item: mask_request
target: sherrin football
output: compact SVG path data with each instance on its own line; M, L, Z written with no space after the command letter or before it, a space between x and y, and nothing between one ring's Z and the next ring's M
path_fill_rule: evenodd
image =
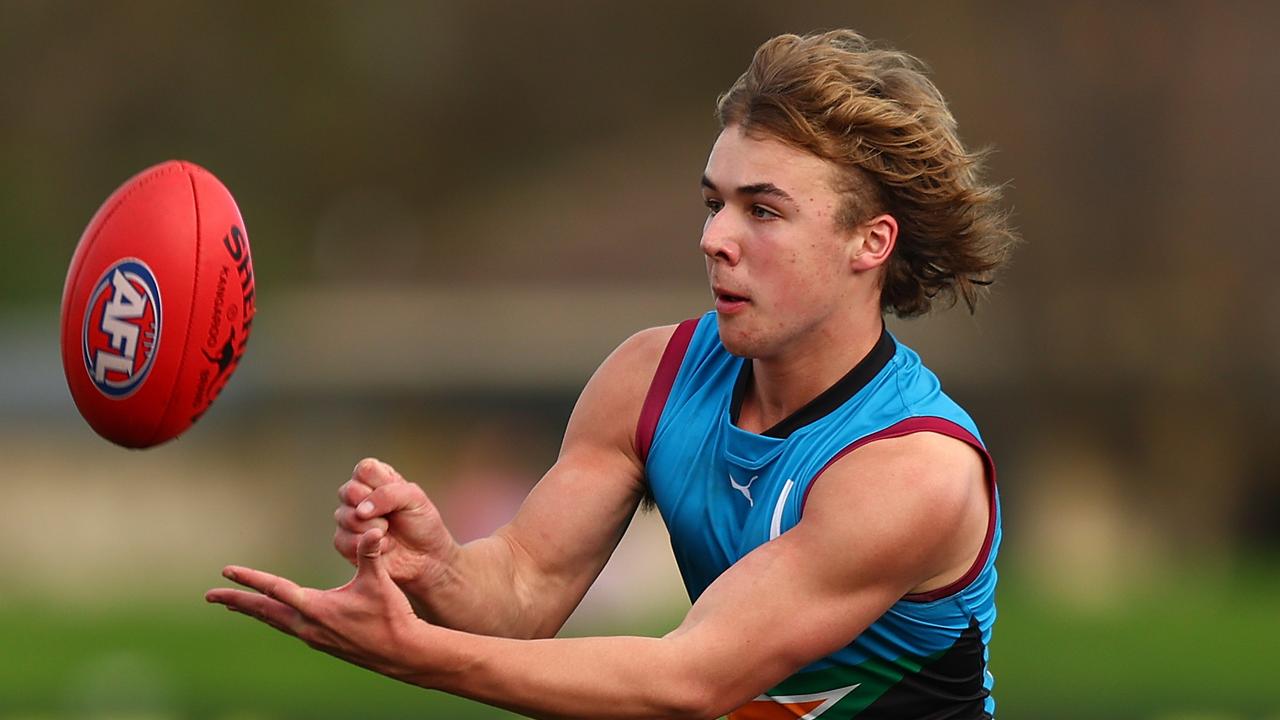
M148 168L120 186L96 212L79 241L68 271L61 304L61 349L65 375L75 404L90 426L103 437L125 447L145 449L180 435L206 411L233 373L244 353L255 311L255 285L247 233L237 205L226 187L208 171L189 162L173 160Z

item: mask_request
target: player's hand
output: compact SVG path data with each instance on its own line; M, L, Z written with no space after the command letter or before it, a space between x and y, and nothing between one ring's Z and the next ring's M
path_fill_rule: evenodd
M384 531L379 549L383 564L392 580L412 594L420 594L445 577L459 547L445 526L437 509L418 485L407 481L389 465L373 458L367 458L355 466L351 479L339 489L340 504L335 513L337 527L334 537L334 546L352 565L359 565L359 538L366 532L376 529Z
M357 540L357 571L352 580L341 587L324 591L303 587L283 577L241 566L226 566L222 576L252 590L217 588L206 592L205 599L261 621L284 633L297 637L313 648L397 679L420 677L424 663L431 663L430 653L422 652L432 646L419 641L431 628L416 617L405 595L392 581L379 548L386 539L382 530L371 530Z

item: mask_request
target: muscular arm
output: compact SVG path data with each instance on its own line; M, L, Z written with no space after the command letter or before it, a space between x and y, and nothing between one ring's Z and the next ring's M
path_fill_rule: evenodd
M205 598L255 617L319 649L401 680L546 718L712 718L741 705L805 665L849 643L904 594L938 587L962 576L979 552L988 520L986 488L978 455L958 441L927 433L874 442L842 457L813 485L802 518L792 530L760 546L732 566L705 591L676 630L661 638L615 637L522 640L474 634L432 625L416 617L391 575L382 548L385 531L373 528L359 537L356 578L344 586L326 591L302 588L283 578L243 567L226 567L224 575L258 592L215 588ZM565 600L587 582L585 572L563 569L555 551L545 565L531 564L540 585L562 593L546 613L572 604ZM512 550L508 568L515 577L523 561ZM537 598L510 604L515 607L539 607ZM477 590L471 596L502 609Z
M449 550L446 561L413 581L400 584L426 618L438 624L475 633L523 638L552 636L560 629L608 560L624 532L644 492L643 467L634 447L634 433L643 400L673 326L645 330L626 341L605 360L582 392L569 421L557 461L536 486L512 521L489 537Z
M811 491L802 520L795 528L744 557L707 589L678 628L663 638L618 637L521 641L474 636L423 625L416 626L406 649L424 662L401 678L539 717L612 718L712 718L740 706L805 665L849 643L904 594L942 585L962 575L979 551L988 519L981 463L973 451L957 441L927 433L874 443L849 454L831 467Z

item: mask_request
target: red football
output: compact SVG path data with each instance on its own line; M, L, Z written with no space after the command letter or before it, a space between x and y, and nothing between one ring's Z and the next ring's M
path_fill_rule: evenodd
M224 185L208 171L188 162L172 160L144 170L119 187L96 212L80 239L68 271L61 305L61 346L64 369L72 397L84 418L102 437L128 448L146 448L176 437L200 417L224 387L243 355L255 311L255 285L247 235L236 203Z

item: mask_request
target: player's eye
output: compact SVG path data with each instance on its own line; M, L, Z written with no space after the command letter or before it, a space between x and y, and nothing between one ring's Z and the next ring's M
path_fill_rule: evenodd
M705 205L713 215L719 212L723 208L723 203L718 200L708 198L703 201Z
M770 219L780 217L777 213L764 206L758 205L753 205L750 211L753 217L760 219Z

